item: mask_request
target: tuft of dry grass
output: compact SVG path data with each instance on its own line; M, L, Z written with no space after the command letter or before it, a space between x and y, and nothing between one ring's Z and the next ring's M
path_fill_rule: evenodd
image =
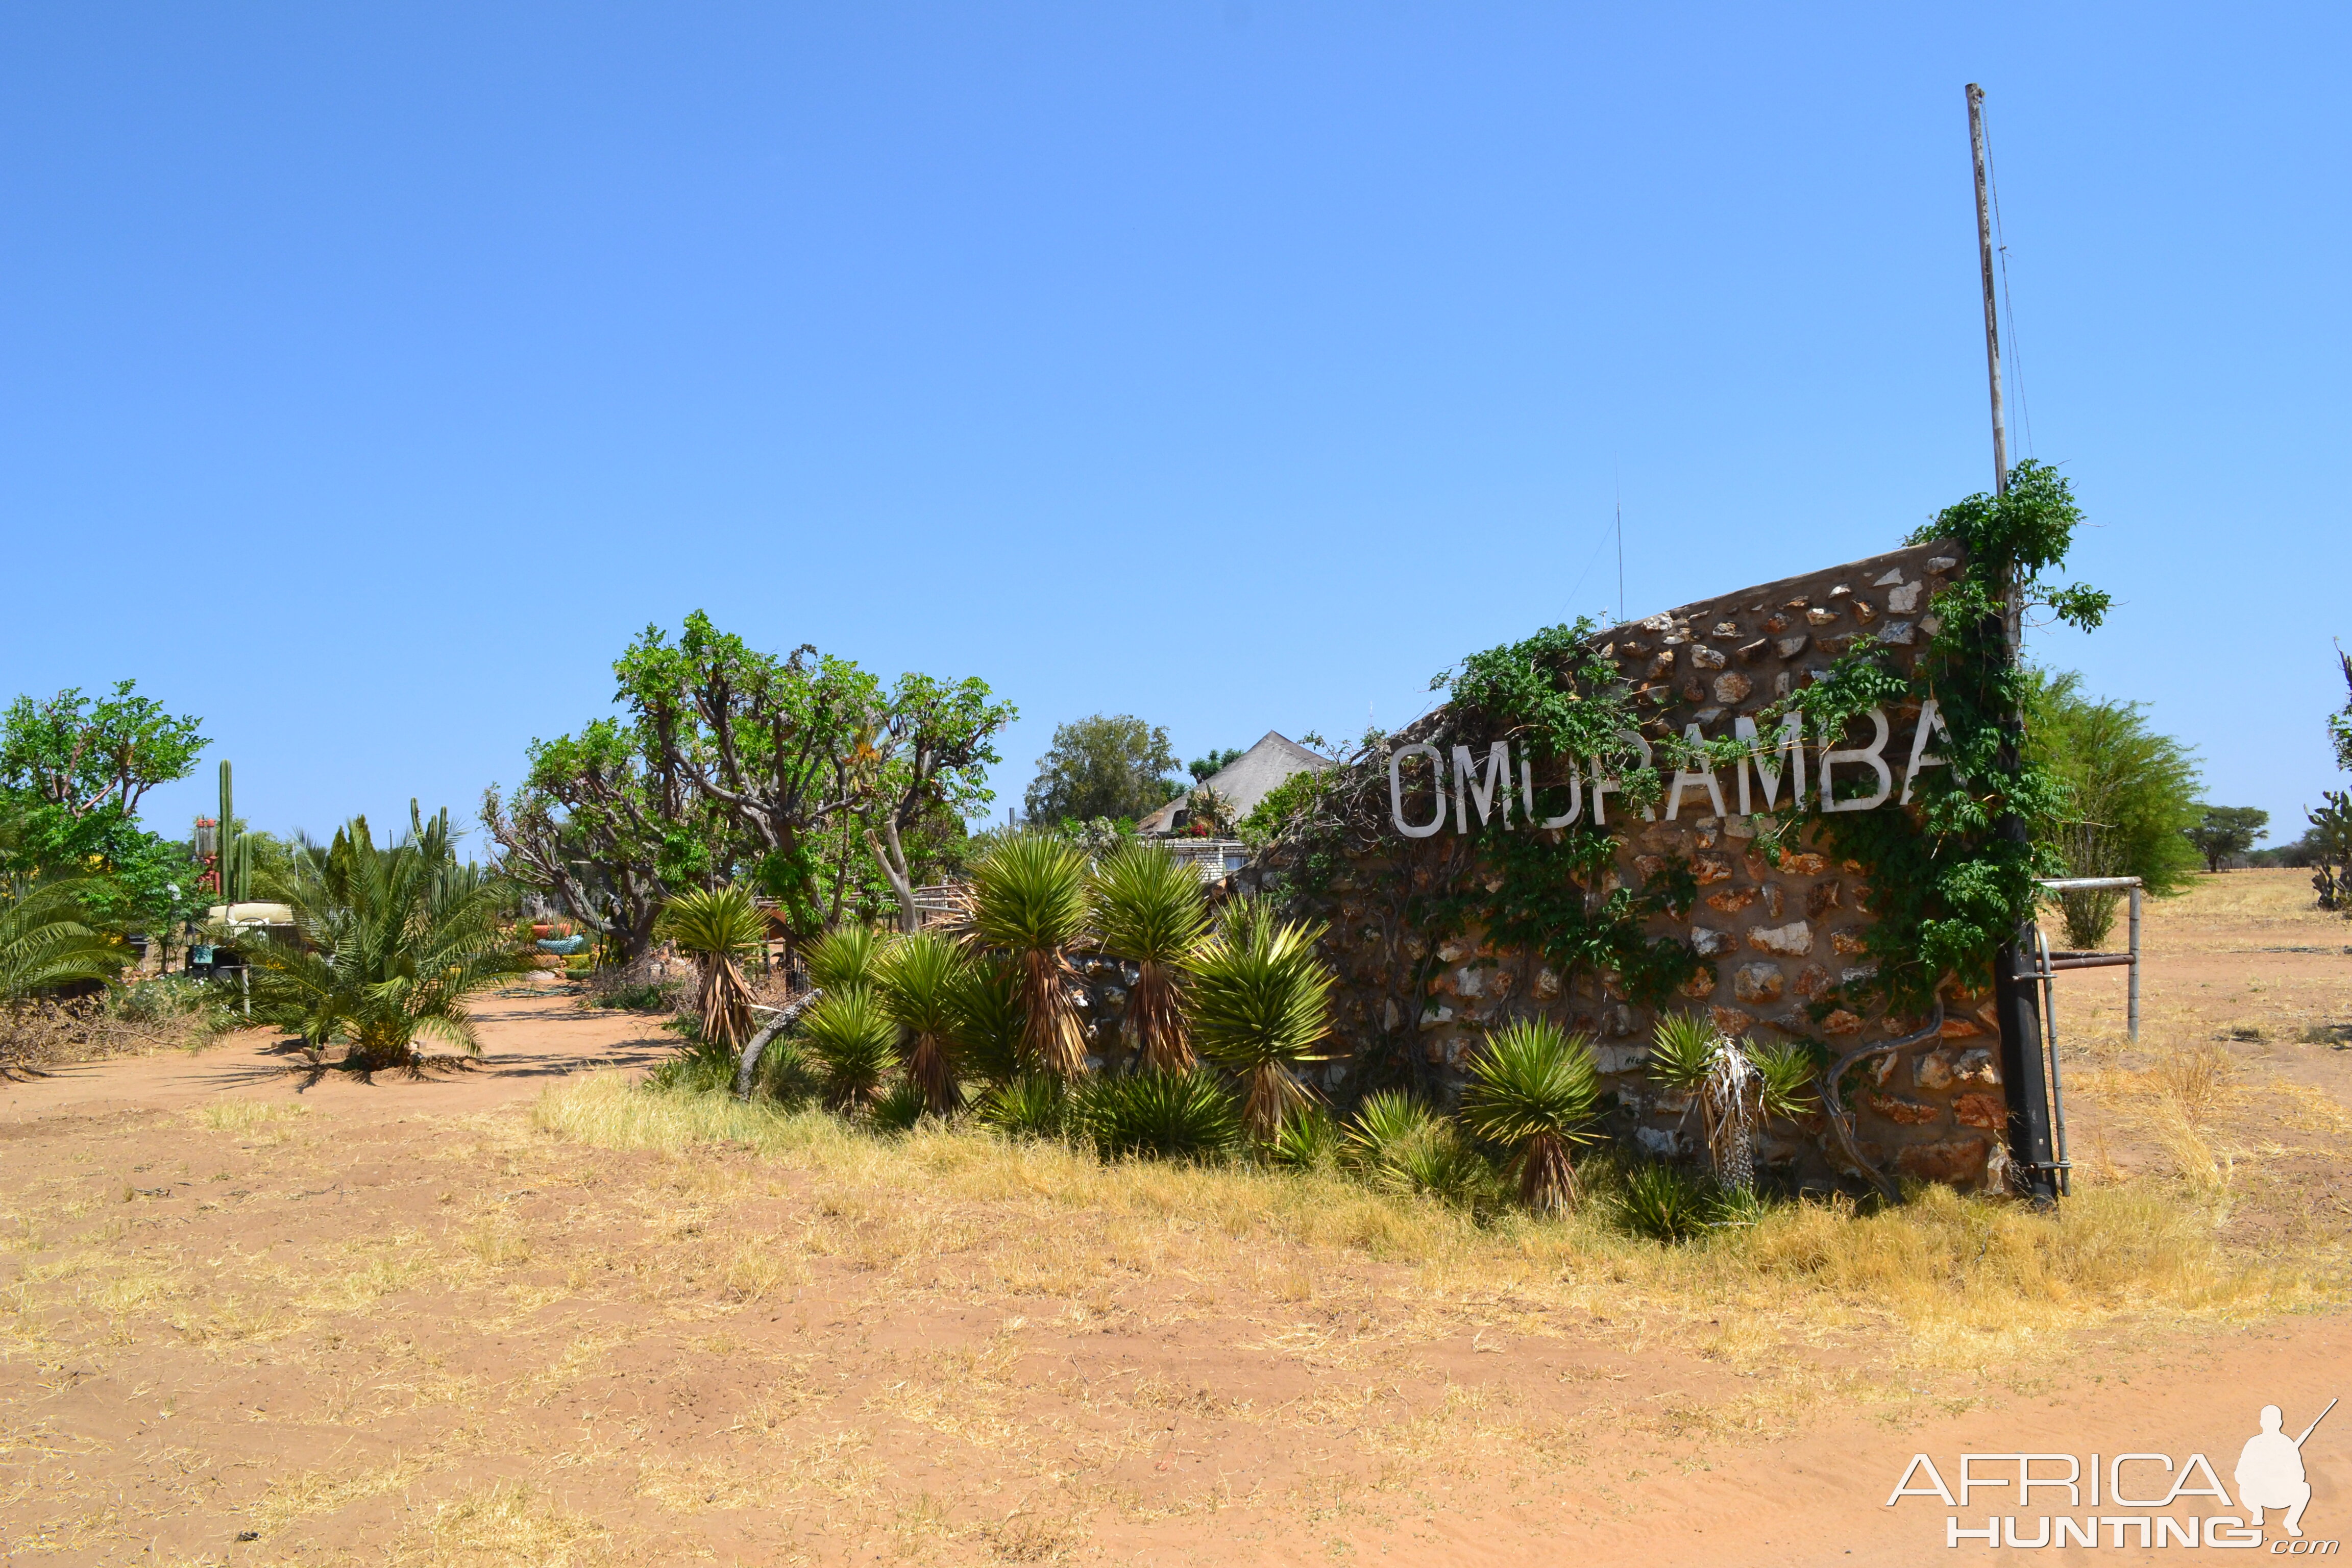
M308 1114L307 1108L296 1102L235 1099L209 1101L189 1112L195 1123L210 1130L247 1135L275 1128L278 1124Z
M611 1531L541 1499L519 1483L501 1482L467 1491L440 1505L429 1521L403 1533L391 1546L385 1559L391 1568L507 1568L517 1563L535 1568L586 1568L613 1560Z

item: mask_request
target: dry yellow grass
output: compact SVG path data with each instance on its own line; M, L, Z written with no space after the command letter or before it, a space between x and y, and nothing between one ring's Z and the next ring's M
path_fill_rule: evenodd
M1747 1363L1765 1352L1764 1331L1811 1337L1825 1330L1891 1323L1962 1360L2013 1353L2036 1337L2129 1313L2240 1319L2332 1300L2332 1287L2291 1266L2228 1257L2212 1236L2218 1210L2169 1187L2092 1188L2054 1215L1929 1187L1901 1206L1865 1214L1844 1203L1779 1205L1756 1225L1675 1248L1630 1238L1587 1215L1554 1224L1515 1214L1486 1226L1439 1204L1376 1193L1337 1175L1141 1162L1108 1163L1061 1144L1006 1142L980 1132L929 1127L899 1138L869 1137L826 1115L737 1104L724 1096L658 1094L606 1076L546 1092L531 1114L540 1131L599 1147L658 1150L677 1156L715 1147L748 1151L808 1182L810 1199L848 1230L810 1239L814 1249L868 1257L900 1279L929 1277L947 1251L980 1248L1001 1288L1113 1309L1104 1281L1179 1267L1251 1275L1254 1296L1309 1294L1316 1252L1355 1252L1409 1271L1423 1310L1500 1323L1508 1314L1486 1304L1513 1298L1523 1323L1562 1312L1654 1315L1666 1329L1741 1313L1740 1330L1707 1336L1723 1355Z

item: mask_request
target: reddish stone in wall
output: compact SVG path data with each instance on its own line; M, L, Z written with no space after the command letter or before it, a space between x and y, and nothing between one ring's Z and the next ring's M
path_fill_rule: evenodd
M1988 1141L1975 1135L1907 1146L1898 1152L1895 1167L1901 1174L1958 1185L1970 1185L1981 1180L1989 1150Z
M1866 1096L1864 1103L1871 1111L1887 1121L1902 1125L1924 1125L1939 1120L1942 1114L1940 1107L1872 1091Z
M1979 1092L1961 1095L1953 1101L1955 1118L1964 1125L1996 1131L2006 1127L2007 1110L2004 1101L1997 1096Z

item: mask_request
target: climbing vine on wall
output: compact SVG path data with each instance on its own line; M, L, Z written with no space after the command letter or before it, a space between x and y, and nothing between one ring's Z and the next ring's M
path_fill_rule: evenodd
M1973 991L1989 984L1993 955L2034 910L2034 879L2063 870L2026 831L2030 824L2064 813L2064 789L2051 773L2025 757L2018 727L2026 679L2009 645L2003 598L2015 580L2022 611L2041 610L2087 631L2101 624L2111 596L2082 584L2058 585L2042 574L2063 564L2081 513L2063 476L2030 459L2013 468L2004 495L1978 494L1946 509L1906 542L1951 542L1962 552L1962 571L1929 606L1940 625L1907 675L1895 668L1888 648L1876 637L1860 638L1818 679L1766 712L1801 711L1815 734L1839 735L1875 707L1917 706L1933 699L1948 734L1939 749L1946 766L1920 773L1910 808L1805 816L1823 844L1864 867L1871 881L1874 922L1865 938L1877 972L1865 987L1897 1006L1924 1006L1946 973ZM1780 827L1784 838L1802 826L1793 819Z

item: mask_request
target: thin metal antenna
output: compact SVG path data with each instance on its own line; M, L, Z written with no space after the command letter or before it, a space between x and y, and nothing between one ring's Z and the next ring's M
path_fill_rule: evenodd
M1620 624L1623 623L1626 616L1622 496L1622 479L1616 485L1615 526L1618 563Z

